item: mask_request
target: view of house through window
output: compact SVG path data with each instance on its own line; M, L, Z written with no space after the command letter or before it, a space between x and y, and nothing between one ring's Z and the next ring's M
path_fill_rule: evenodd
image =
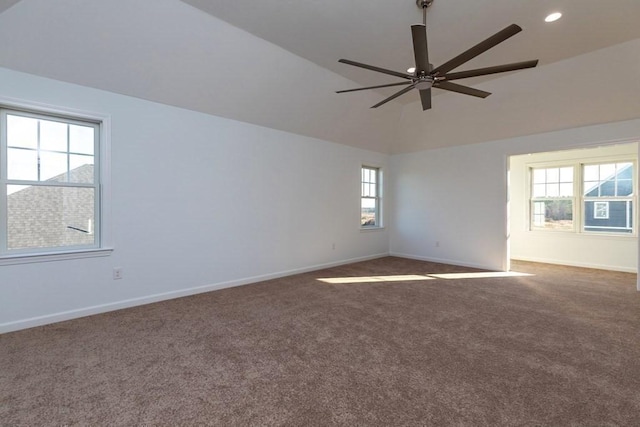
M381 227L380 212L380 169L378 168L363 166L361 170L361 227Z
M2 109L0 124L1 137L0 204L2 219L0 227L0 254L57 251L68 249L92 248L99 246L99 182L95 165L99 138L99 124L85 121L12 110Z
M584 186L584 231L633 233L633 163L628 162L609 163L585 165L583 174Z
M577 223L586 232L633 233L634 175L633 162L625 161L581 165L531 169L531 229L566 230L575 231ZM576 195L581 195L578 201Z

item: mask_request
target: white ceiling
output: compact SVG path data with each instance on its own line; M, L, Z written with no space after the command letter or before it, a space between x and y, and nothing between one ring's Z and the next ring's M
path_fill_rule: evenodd
M485 100L441 91L428 112L422 112L414 91L375 110L368 109L390 92L368 91L336 95L335 90L395 81L392 77L338 63L338 59L346 58L400 71L412 65L410 25L423 19L413 0L268 0L250 1L171 0L0 0L0 66L7 68L358 147L392 153L474 143L571 127L640 117L640 33L640 0L436 0L427 13L430 59L436 66L514 22L525 30L462 67L466 69L539 58L541 64L535 69L507 73L491 80L469 79L461 82L494 93ZM557 23L544 24L544 16L555 9L565 13Z
M4 12L4 11L20 1L21 0L0 0L0 13Z
M338 59L344 58L402 72L414 64L410 26L423 20L422 10L416 6L416 0L280 0L238 1L181 0L191 5L364 86L376 85L400 80L392 77L338 63ZM428 44L431 63L438 66L509 25L515 23L524 28L522 32L463 66L459 70L476 68L539 58L541 66L640 37L640 0L435 0L427 12ZM562 11L565 16L561 21L550 24L544 23L544 18L553 11ZM416 92L398 98L398 102L409 103L419 99ZM385 89L387 95L396 92L398 88Z

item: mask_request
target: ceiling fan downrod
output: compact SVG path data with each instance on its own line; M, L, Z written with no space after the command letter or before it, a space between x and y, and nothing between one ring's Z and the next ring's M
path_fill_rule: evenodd
M426 25L426 12L428 7L431 6L434 0L416 0L416 4L423 12L423 25L427 26Z

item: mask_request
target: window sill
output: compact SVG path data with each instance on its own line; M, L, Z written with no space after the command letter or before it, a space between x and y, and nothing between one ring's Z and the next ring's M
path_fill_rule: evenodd
M375 226L371 226L373 227L362 227L361 226L360 231L363 232L381 231L385 229L384 226L379 226L381 227Z
M584 237L600 239L621 240L633 239L637 238L637 233L617 233L595 232L584 231L580 232L565 230L533 230L528 230L528 232L534 235L541 236L547 235L548 236L560 236L570 238L586 238Z
M7 265L35 263L47 262L78 259L109 256L113 252L113 248L102 248L98 249L92 249L72 251L61 253L43 253L25 254L1 256L0 259L0 266Z

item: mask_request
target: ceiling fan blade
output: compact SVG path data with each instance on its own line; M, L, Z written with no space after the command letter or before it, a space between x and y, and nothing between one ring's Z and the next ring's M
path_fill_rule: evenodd
M410 87L405 88L398 92L387 98L375 105L370 108L376 108L400 96L406 93L415 87L411 86L408 86Z
M339 62L350 65L358 67L367 69L378 72L406 79L411 79L415 77L408 74L382 68L370 65L349 60L345 59L340 59Z
M414 52L415 64L416 68L414 73L417 75L429 73L429 64L427 40L426 26L421 24L411 25Z
M431 89L424 89L419 91L422 105L424 111L431 109Z
M446 81L493 74L524 69L536 67L539 60L531 60L517 63L513 63L496 66L477 69L447 74L443 76Z
M405 81L407 82L402 82L389 84L373 86L344 90L336 91L336 93L342 93L358 91L365 90L381 88L396 86L413 84L412 83L411 81Z
M511 37L521 31L522 31L522 28L515 24L511 24L511 25L471 48L454 58L434 69L431 73L433 75L441 75L445 74L449 71L454 69L488 50Z
M438 81L433 83L433 87L437 87L437 88L464 94L482 98L485 98L491 94L491 93L473 88L445 81Z

